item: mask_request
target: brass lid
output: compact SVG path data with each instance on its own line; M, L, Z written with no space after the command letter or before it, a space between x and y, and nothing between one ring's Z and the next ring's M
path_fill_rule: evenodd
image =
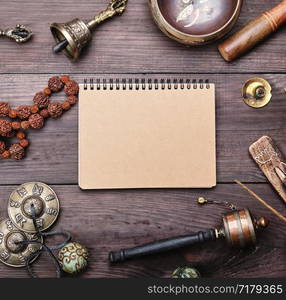
M244 85L242 89L242 94L244 102L249 106L255 108L261 108L267 105L270 101L272 97L271 91L272 91L271 85L264 79L262 78L252 78L248 80L247 80Z
M24 267L27 259L31 254L41 249L41 245L37 244L29 244L25 245L17 244L17 242L26 241L36 241L43 242L42 238L35 234L29 234L18 230L10 219L5 219L0 222L0 261L7 265L14 267ZM36 256L31 262L35 260L38 257Z
M37 182L29 182L31 183L26 183L15 189L11 194L9 199L8 208L8 214L11 220L16 227L20 230L29 233L35 233L36 231L33 222L32 216L31 205L34 205L36 217L36 223L39 230L43 231L50 227L56 220L58 216L59 212L59 202L58 198L56 194L50 187L43 183Z

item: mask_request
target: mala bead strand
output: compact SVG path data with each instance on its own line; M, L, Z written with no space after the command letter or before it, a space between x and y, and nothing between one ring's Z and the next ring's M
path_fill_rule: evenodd
M11 109L9 104L6 102L0 102L0 117L5 117L9 115L10 109Z
M12 144L9 149L10 154L12 159L17 160L19 160L23 159L25 152L24 148L19 144Z
M17 118L17 110L13 109L12 108L9 112L8 117L9 115L9 118L13 119Z
M30 142L26 137L25 131L32 129L39 129L43 128L46 119L50 117L54 119L59 118L64 112L69 110L72 106L78 102L79 85L67 75L60 76L53 76L48 81L48 86L42 91L35 94L32 105L21 105L14 109L11 108L9 103L5 102L0 102L0 117L9 118L12 120L11 121L4 119L0 121L0 136L6 139L15 137L20 141L9 145L4 141L0 140L0 158L5 159L11 158L15 160L20 160L24 158L25 153L25 149L29 146ZM53 93L58 92L64 89L67 99L63 102L51 102L50 98Z
M61 91L64 86L64 84L60 79L58 76L53 76L55 77L50 78L48 82L48 88L53 92L57 92Z
M49 115L53 118L59 118L63 113L63 109L61 103L57 102L52 102L54 103L50 103L48 107Z
M6 120L0 120L0 135L4 137L7 137L12 130L12 126L11 122L10 122Z
M44 119L40 114L36 113L34 114L32 114L29 118L29 124L31 128L36 129L41 129L44 125Z
M22 120L28 119L31 114L31 107L27 105L22 105L17 108L17 117Z
M36 105L40 108L44 108L48 106L50 101L49 97L50 96L43 92L37 92L39 93L35 93L37 94L35 95L33 100Z
M77 83L75 81L71 80L67 82L64 88L65 92L67 96L72 96L77 95L79 91L79 87Z
M6 146L6 145L4 141L0 141L0 154L3 154L4 150L5 152Z

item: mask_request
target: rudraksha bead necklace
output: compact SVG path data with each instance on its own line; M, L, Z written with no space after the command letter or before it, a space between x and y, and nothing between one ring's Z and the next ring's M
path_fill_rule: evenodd
M77 82L71 80L69 76L65 75L60 77L56 76L50 78L48 82L48 87L43 90L43 91L36 93L33 100L34 104L30 106L28 105L19 105L16 109L12 109L9 103L5 102L0 102L0 117L5 118L0 120L0 158L5 159L11 158L15 160L20 160L24 158L25 152L25 148L27 148L29 144L27 137L26 131L30 129L40 129L44 127L46 119L50 117L55 119L60 117L63 113L71 108L71 106L77 103L78 99L79 86ZM60 92L63 88L67 97L66 101L62 103L58 102L51 102L50 98L53 93ZM8 140L15 137L20 141L18 143L10 144Z

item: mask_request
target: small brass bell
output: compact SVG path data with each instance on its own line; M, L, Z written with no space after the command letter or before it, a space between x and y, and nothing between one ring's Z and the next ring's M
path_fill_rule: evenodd
M57 43L54 47L53 50L56 54L64 50L64 52L70 59L76 60L80 55L81 51L88 43L92 39L92 35L91 33L98 25L106 20L111 18L116 15L121 15L125 11L127 4L128 0L112 0L106 9L89 21L85 22L78 19L75 19L69 22L65 23L53 23L50 28L53 35Z
M252 78L245 82L245 83L242 89L242 94L244 102L249 106L255 108L261 108L267 105L270 101L272 97L271 91L272 89L270 85L265 79L261 78Z

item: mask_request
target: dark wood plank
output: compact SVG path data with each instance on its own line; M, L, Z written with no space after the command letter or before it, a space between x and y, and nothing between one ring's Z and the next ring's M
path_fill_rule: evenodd
M250 75L243 75L212 75L208 78L217 85L217 138L218 182L232 182L236 178L246 182L266 182L265 177L249 156L248 147L256 140L263 135L268 135L275 139L282 152L286 153L286 144L285 137L286 129L284 119L286 106L284 89L285 75L272 75L262 74L273 86L273 101L266 107L257 111L245 105L241 99L240 90L243 83ZM25 181L41 180L48 183L59 184L77 184L77 107L75 107L58 120L49 120L45 128L40 131L34 131L29 134L31 142L27 158L20 162L9 160L5 161L1 160L1 171L0 180L1 184L19 184ZM34 93L45 87L49 75L0 75L1 100L9 101L13 105L31 103ZM189 78L196 77L206 79L207 75L191 74L187 76L174 75L170 77ZM158 78L158 75L139 75L129 76L133 78ZM93 76L89 74L75 77L78 81L83 82L83 78ZM105 77L121 77L124 75L107 75ZM53 98L63 100L64 94Z
M220 185L212 191L198 190L156 190L102 191L81 191L75 186L53 186L59 197L62 209L60 217L54 229L71 231L74 240L84 244L90 250L90 260L89 269L82 276L87 277L169 277L171 273L176 267L189 264L199 267L204 277L255 277L260 276L275 277L284 276L286 269L285 242L284 237L285 225L249 196L237 185ZM171 253L135 260L114 266L110 266L107 259L108 252L112 250L118 250L123 247L129 247L163 238L186 234L213 227L219 227L221 222L221 214L228 211L224 207L212 206L199 207L196 203L197 196L204 196L211 200L230 201L241 208L249 207L256 216L264 215L271 220L271 224L265 232L261 232L258 245L254 249L242 250L229 249L223 241L195 247ZM281 212L285 212L285 206L268 184L262 184L249 185ZM42 256L35 265L37 270L41 276L53 276L52 265L46 257ZM5 186L0 189L0 199L1 217L6 217L8 196L16 186ZM10 268L0 264L0 277L27 277L25 270Z
M32 0L22 1L15 1L3 0L1 4L0 18L1 22L0 26L13 26L19 23L24 23L32 28L35 34L33 42L20 46L11 41L2 39L0 43L0 53L3 58L0 62L0 72L19 73L39 73L44 72L57 73L62 71L79 73L88 72L136 72L228 72L285 72L285 27L246 57L230 64L225 62L220 56L216 48L216 44L205 46L201 48L188 48L170 40L159 31L152 21L147 0L135 0L129 1L128 10L122 17L103 25L98 28L91 46L78 63L72 63L62 56L57 56L52 53L51 49L54 42L49 29L50 24L54 22L65 22L77 17L84 19L88 19L106 7L108 0L93 1L55 0L48 1L40 0L36 2ZM233 30L238 29L244 24L262 12L280 2L280 0L270 1L253 0L244 2L242 13L238 23Z

